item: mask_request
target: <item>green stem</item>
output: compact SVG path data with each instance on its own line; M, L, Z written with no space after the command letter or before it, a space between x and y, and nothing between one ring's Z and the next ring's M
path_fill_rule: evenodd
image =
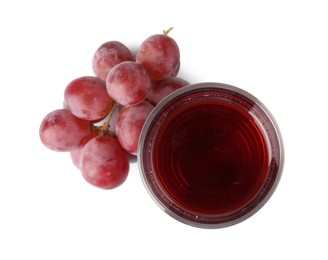
M168 28L170 29L164 30L163 29L163 33L164 35L168 35L170 32L171 31L173 30L173 27Z
M120 104L115 102L113 105L111 110L105 122L99 129L99 131L100 135L104 136L108 135L115 136L115 134L110 132L109 130L110 124L110 122L115 111L120 105Z

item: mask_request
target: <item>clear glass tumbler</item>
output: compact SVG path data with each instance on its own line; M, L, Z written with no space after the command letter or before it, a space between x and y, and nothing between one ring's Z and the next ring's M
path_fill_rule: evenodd
M199 83L182 88L174 92L157 105L145 123L139 140L138 161L142 179L147 190L156 203L167 213L174 218L186 224L204 228L217 228L226 227L243 221L259 210L268 200L274 192L282 174L284 159L284 152L282 139L278 126L268 109L255 97L243 90L229 85L217 83Z

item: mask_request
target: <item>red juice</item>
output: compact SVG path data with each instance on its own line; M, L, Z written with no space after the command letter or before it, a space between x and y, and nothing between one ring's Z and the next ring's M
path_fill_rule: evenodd
M275 128L266 111L250 98L223 87L222 89L202 88L187 92L180 91L181 95L171 99L168 103L162 106L148 125L148 133L143 141L148 148L148 153L141 155L144 166L146 185L159 204L171 215L184 222L194 225L218 225L224 226L228 223L234 223L250 214L269 197L279 178L280 151L279 134L275 134Z
M214 101L208 102L201 101L193 103L186 111L178 111L174 117L164 122L155 142L153 155L155 164L154 169L159 183L167 195L184 209L197 214L225 214L239 209L246 203L256 196L265 181L268 171L268 152L265 141L261 131L249 113L224 101Z

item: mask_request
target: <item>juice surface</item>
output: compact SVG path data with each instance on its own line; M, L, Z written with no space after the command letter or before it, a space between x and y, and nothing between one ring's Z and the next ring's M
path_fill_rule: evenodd
M180 109L172 113L168 119L163 121L160 130L157 135L153 150L154 173L159 184L169 198L183 209L196 214L208 215L217 214L225 215L239 210L252 200L262 188L268 173L268 150L262 131L250 112L245 108L224 100L195 101L184 109Z

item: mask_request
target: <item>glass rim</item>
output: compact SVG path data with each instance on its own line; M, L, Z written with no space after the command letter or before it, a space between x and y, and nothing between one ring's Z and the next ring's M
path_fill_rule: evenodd
M237 224L249 218L264 206L271 197L280 181L284 165L285 156L284 151L284 147L280 130L276 121L271 113L263 103L250 93L240 88L227 84L212 82L205 82L188 85L175 91L166 97L158 104L155 107L148 117L141 132L138 145L138 166L142 181L148 193L153 200L162 210L175 219L188 225L201 228L222 228ZM205 91L207 89L214 89L218 92L223 91L229 91L237 94L250 100L256 104L266 116L277 138L277 148L279 151L279 162L273 183L270 187L266 194L251 210L237 218L226 221L208 221L210 222L203 221L201 222L196 216L195 220L191 220L180 215L175 212L159 199L146 177L147 171L145 167L145 151L147 143L147 138L153 124L153 122L164 109L174 102L172 100L177 100L186 94L194 91L199 92ZM218 216L214 216L213 220L221 218ZM209 216L207 217L211 218L213 217Z

